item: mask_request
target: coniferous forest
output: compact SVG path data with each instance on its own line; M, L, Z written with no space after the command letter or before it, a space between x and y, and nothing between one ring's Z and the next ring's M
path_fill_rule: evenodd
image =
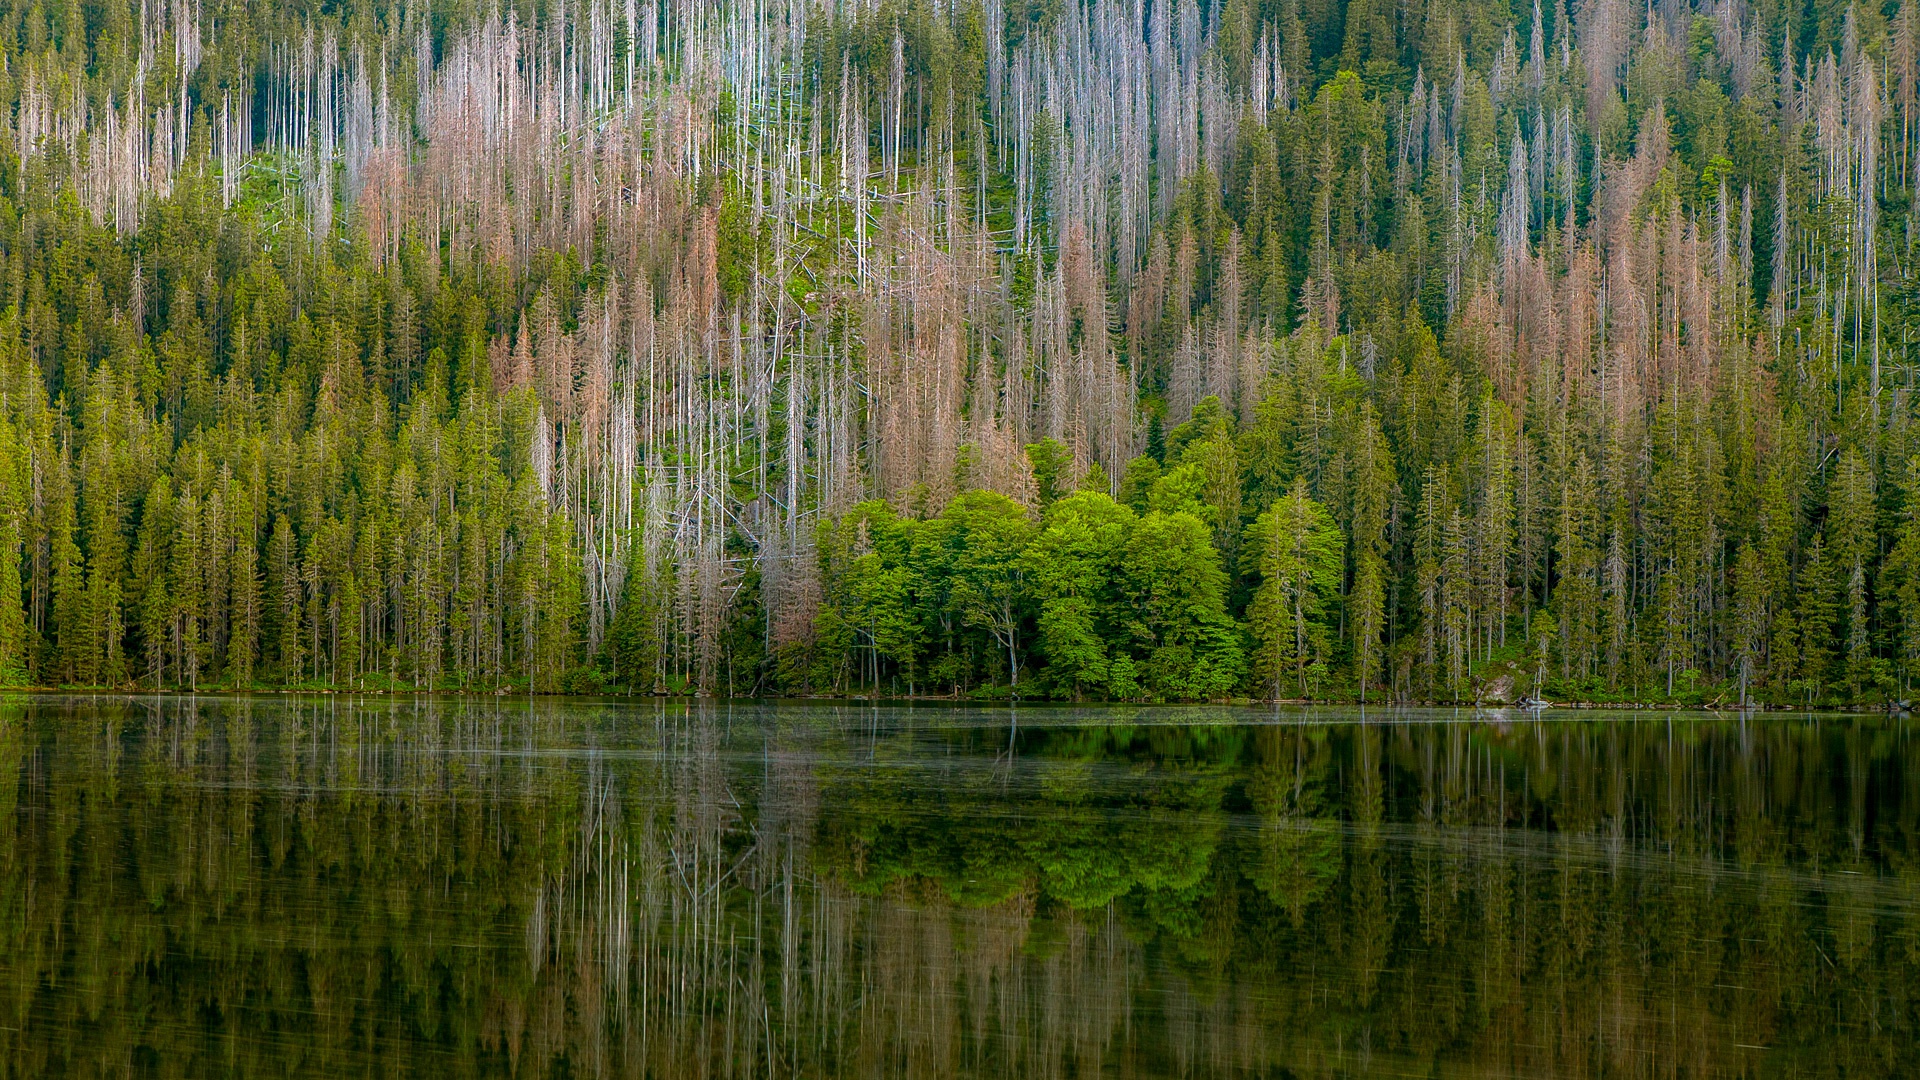
M1628 0L807 0L358 0L250 4L235 0L4 0L0 21L0 685L962 695L1151 700L1251 698L1868 703L1904 698L1920 670L1920 408L1917 404L1920 1Z

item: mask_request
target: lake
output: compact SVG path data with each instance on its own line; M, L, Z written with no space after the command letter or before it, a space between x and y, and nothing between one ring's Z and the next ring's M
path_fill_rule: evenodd
M313 697L0 697L0 1077L1209 1077L1920 1076L1920 749L1910 720L1864 715L1310 710Z

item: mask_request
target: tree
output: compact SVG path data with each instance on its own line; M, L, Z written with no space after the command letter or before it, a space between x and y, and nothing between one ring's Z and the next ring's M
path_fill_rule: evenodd
M1392 545L1389 531L1393 524L1398 478L1391 444L1382 431L1372 401L1362 401L1354 422L1353 453L1352 545L1356 567L1367 553L1385 559Z
M1308 497L1304 482L1297 477L1287 496L1263 513L1247 530L1247 554L1261 583L1248 610L1249 626L1255 641L1255 673L1278 698L1283 680L1291 678L1304 698L1324 679L1329 668L1332 631L1330 620L1338 605L1344 537L1326 508Z
M1162 464L1153 457L1144 455L1129 461L1122 475L1118 497L1120 502L1128 506L1137 513L1145 513L1149 508L1150 493L1162 474Z
M205 580L201 571L206 539L203 533L204 519L199 498L192 491L185 491L172 503L175 516L171 549L175 559L170 572L172 604L169 615L171 637L181 682L191 688L197 688L206 660L202 630L202 618Z
M1799 580L1798 626L1800 637L1799 659L1802 685L1810 702L1828 687L1835 640L1835 628L1840 612L1840 595L1844 586L1827 548L1825 530L1815 535Z
M55 682L72 682L94 673L91 660L98 650L87 615L83 555L76 541L75 509L71 487L62 483L50 493L51 513L51 577L53 585L53 616L56 649Z
M660 585L642 564L628 566L616 615L608 630L604 644L615 684L651 693L655 688L666 646L659 631L663 599ZM638 542L630 547L639 555Z
M1298 402L1293 383L1287 377L1270 380L1268 392L1255 407L1253 423L1238 433L1239 455L1245 470L1245 502L1256 515L1283 495L1295 472L1297 456L1297 422Z
M1362 552L1351 598L1354 632L1353 673L1362 703L1366 702L1369 688L1377 683L1380 676L1384 644L1382 637L1386 621L1386 578L1388 571L1384 558L1370 552Z
M1904 470L1904 505L1896 540L1881 569L1877 592L1884 602L1891 600L1899 614L1895 632L1906 686L1910 688L1914 679L1920 676L1920 455L1909 459Z
M1117 641L1110 623L1118 613L1118 578L1121 559L1137 519L1132 510L1099 491L1080 491L1050 506L1041 531L1023 555L1028 583L1038 604L1037 647L1047 661L1047 677L1076 700L1086 689L1123 699L1138 695L1138 685L1124 641Z
M1536 614L1528 631L1528 656L1533 665L1532 680L1532 693L1535 699L1544 700L1547 675L1552 660L1558 628L1550 610L1542 610Z
M1504 409L1491 397L1482 403L1480 443L1481 494L1473 525L1474 578L1478 605L1485 621L1482 654L1490 656L1497 642L1504 645L1506 624L1508 583L1513 544L1512 454Z
M951 603L963 623L986 631L1007 653L1010 685L1018 687L1020 629L1024 616L1026 566L1021 558L1035 531L1023 508L997 492L974 491L956 497L941 515L943 547L952 578Z
M174 606L169 583L169 571L174 528L171 484L165 474L155 478L142 503L141 518L133 560L133 585L139 597L139 630L146 677L157 691L163 683L169 650L169 642Z
M1120 560L1118 617L1145 694L1164 699L1201 700L1229 694L1242 679L1246 662L1238 628L1225 608L1226 578L1206 524L1191 512L1154 510L1142 517L1129 535Z
M1354 640L1354 677L1363 702L1381 670L1391 573L1387 558L1391 550L1391 528L1398 482L1391 445L1381 430L1371 402L1362 402L1357 416L1353 452L1352 533L1350 543L1354 568L1353 589L1350 601Z
M1777 461L1769 470L1761 488L1758 553L1765 584L1765 600L1772 636L1767 649L1767 679L1772 686L1783 689L1799 674L1800 645L1793 587L1793 556L1800 522L1797 501L1783 467Z
M298 555L291 524L285 513L276 516L269 546L269 563L274 582L275 622L277 630L277 649L282 685L294 685L302 680L304 657L303 649L301 589Z
M261 623L261 605L256 527L252 500L247 498L237 483L229 486L229 514L232 555L228 563L229 580L227 585L230 607L230 632L227 644L226 682L235 689L244 690L252 687Z
M1853 694L1857 696L1872 682L1872 642L1868 606L1868 567L1877 552L1876 508L1873 473L1856 448L1848 447L1841 455L1829 486L1830 510L1827 527L1835 569L1845 588L1846 656L1844 670Z
M873 507L864 521L873 534L844 569L842 585L846 596L848 621L867 639L874 658L872 681L877 687L881 660L892 663L906 674L911 691L924 637L924 625L917 607L918 582L914 567L908 561L913 523L895 518L883 504Z
M1733 573L1734 581L1734 597L1730 644L1737 676L1741 686L1742 704L1746 704L1748 686L1764 654L1767 629L1766 608L1767 582L1762 560L1757 550L1750 544L1742 544L1736 557Z
M1233 439L1231 423L1219 397L1209 396L1196 405L1191 420L1177 427L1168 440L1169 454L1178 457L1182 494L1206 509L1205 517L1212 523L1215 546L1230 560L1240 529L1242 485L1241 469Z
M1601 596L1599 551L1595 536L1597 517L1595 482L1591 462L1583 453L1576 458L1570 473L1563 483L1556 531L1557 581L1552 595L1560 629L1560 666L1562 679L1586 678L1596 669L1600 647L1599 617Z
M1034 480L1040 507L1044 509L1065 494L1072 482L1071 473L1073 458L1071 450L1056 439L1049 438L1027 446L1025 452Z
M19 471L17 430L0 414L0 686L22 685L28 680L28 622L23 600L24 583L22 572L23 533L21 525L29 510Z

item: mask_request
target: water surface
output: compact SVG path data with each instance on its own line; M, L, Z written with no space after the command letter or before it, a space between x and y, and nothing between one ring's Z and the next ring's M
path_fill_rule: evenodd
M1812 1077L1920 1075L1920 750L1908 721L1869 716L1414 712L905 707L500 699L0 697L0 1076L657 1077Z

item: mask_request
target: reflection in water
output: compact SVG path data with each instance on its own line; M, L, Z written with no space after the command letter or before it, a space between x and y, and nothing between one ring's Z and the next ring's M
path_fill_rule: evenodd
M1920 893L1915 893L1920 756L1906 722L1872 717L1547 717L1237 713L1218 709L1023 710L1015 733L1005 711L655 703L26 697L1 699L0 850L0 1076L1178 1076L1889 1076L1919 1073Z

